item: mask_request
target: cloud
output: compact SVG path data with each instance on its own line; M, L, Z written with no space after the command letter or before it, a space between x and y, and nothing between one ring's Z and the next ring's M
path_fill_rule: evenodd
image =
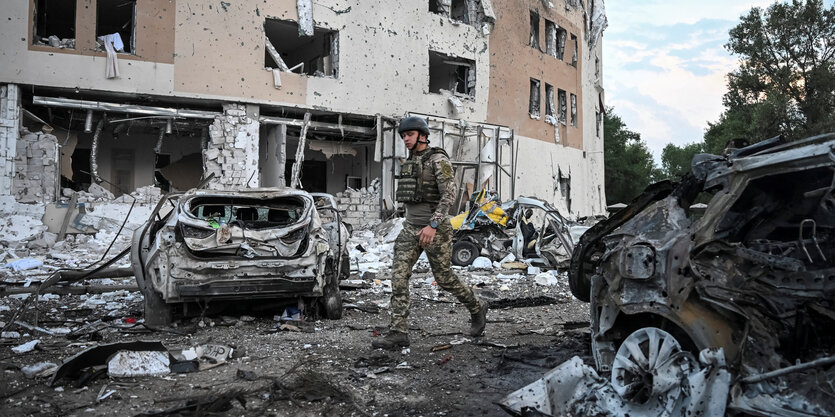
M723 110L721 100L726 90L726 74L736 68L737 62L722 46L728 41L728 30L736 24L736 20L705 18L691 21L684 19L672 22L634 23L636 30L612 35L607 31L604 35L604 82L608 104L613 105L630 129L639 132L657 159L666 143L681 145L701 140L708 121L716 121ZM620 17L608 9L610 23ZM716 1L707 0L707 10Z

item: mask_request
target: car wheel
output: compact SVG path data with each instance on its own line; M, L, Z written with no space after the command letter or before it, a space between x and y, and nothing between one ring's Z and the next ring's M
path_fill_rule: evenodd
M616 354L612 368L611 383L615 391L623 398L634 403L641 404L655 403L680 382L679 374L683 372L687 374L698 370L699 365L694 356L689 352L683 350L678 340L668 332L655 327L646 327L637 330L630 334L621 344Z
M476 258L480 255L480 250L477 245L469 241L463 240L454 244L452 250L452 264L459 266L470 266Z

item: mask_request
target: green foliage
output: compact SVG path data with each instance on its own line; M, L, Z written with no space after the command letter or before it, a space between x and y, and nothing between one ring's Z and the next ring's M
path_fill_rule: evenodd
M726 46L729 51L742 59L738 69L728 74L728 91L722 100L726 109L717 122L709 124L705 134L705 151L720 154L726 142L732 139L741 138L754 142L782 134L791 140L835 130L835 5L826 10L822 0L792 0L788 2L775 2L764 11L760 8L752 8L729 33L730 39Z
M654 178L656 171L651 154L646 145L641 139L639 133L627 129L625 124L619 116L615 114L613 107L607 107L604 116L604 137L605 183L607 204L622 203L627 203L640 193Z
M696 142L679 147L670 143L666 145L662 151L661 162L662 162L661 171L662 178L677 181L684 175L690 172L691 162L694 155L704 152L704 143Z

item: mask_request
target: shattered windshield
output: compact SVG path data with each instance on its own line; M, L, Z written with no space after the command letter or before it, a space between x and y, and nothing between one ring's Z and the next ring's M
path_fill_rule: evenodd
M286 226L297 222L302 218L305 208L305 203L303 199L296 197L284 197L270 200L222 197L204 197L190 200L188 211L191 215L199 219L208 221L212 227L216 228L226 224L237 224L247 228L255 229Z

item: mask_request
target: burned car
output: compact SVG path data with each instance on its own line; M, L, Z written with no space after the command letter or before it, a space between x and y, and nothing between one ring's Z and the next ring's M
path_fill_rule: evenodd
M552 269L568 264L575 242L588 227L572 224L560 214L558 210L545 201L530 197L520 197L502 204L495 199L485 198L475 198L470 205L470 209L452 219L454 229L452 263L459 266L468 266L484 252L492 260L499 260L511 253L518 259L528 259L532 265Z
M627 207L590 229L579 241L571 260L569 279L573 295L590 303L592 351L598 372L610 373L613 389L626 400L640 405L661 399L670 385L663 382L675 351L714 356L720 351L733 377L726 398L728 412L756 415L834 415L835 409L835 285L835 133L788 143L779 137L728 152L727 156L698 155L693 159L691 172L678 183L655 183ZM689 209L696 201L709 201L701 216ZM691 357L690 366L699 366Z
M340 279L348 275L347 234L332 197L324 195L313 196L305 191L286 188L282 189L250 189L230 191L200 190L169 194L160 201L146 224L134 233L131 251L131 259L137 282L145 300L145 320L148 325L168 325L176 311L218 300L250 300L297 299L305 306L330 319L339 319L342 313L342 302L338 287Z

